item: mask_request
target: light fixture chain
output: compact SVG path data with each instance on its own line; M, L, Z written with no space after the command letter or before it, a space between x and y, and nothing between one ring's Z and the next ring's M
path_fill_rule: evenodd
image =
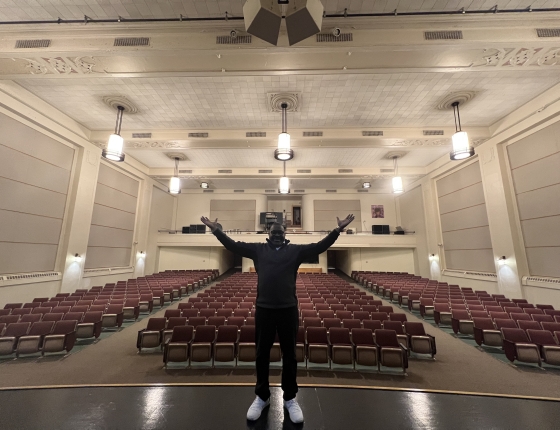
M287 133L287 107L285 103L283 103L282 106L282 133Z
M118 106L117 109L117 117L115 129L115 133L116 135L120 135L121 132L122 120L124 109L122 106Z

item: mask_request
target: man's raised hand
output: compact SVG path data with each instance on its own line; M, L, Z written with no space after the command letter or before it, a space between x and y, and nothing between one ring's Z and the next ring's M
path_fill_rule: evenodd
M340 232L341 231L349 225L354 219L355 218L353 214L349 214L347 217L342 220L340 220L337 216L337 221Z
M218 220L217 217L213 223L209 218L208 218L204 216L201 217L201 222L202 222L211 229L212 232L219 228Z

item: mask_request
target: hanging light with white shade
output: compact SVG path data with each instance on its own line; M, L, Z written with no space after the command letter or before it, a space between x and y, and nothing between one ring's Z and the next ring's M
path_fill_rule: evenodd
M398 175L398 166L397 159L400 157L396 156L393 156L393 162L394 172L395 176L392 179L392 181L393 193L398 194L403 193L404 191L403 182L402 177Z
M474 147L471 146L469 140L468 136L466 132L462 131L461 126L459 110L459 103L460 102L456 101L452 103L454 114L456 133L452 137L452 144L453 148L450 154L450 160L460 160L465 159L471 157L475 155Z
M294 153L290 146L291 144L291 138L287 131L287 110L288 104L284 102L281 104L282 112L282 131L278 137L278 146L275 151L274 156L277 160L283 161L292 160Z
M178 169L179 157L174 157L175 163L175 167L174 174L175 175L170 178L169 189L169 193L172 194L177 194L181 193L181 182L179 176Z
M112 161L118 162L122 162L125 158L125 154L123 153L124 139L120 136L121 130L122 120L124 109L124 107L119 105L117 108L117 117L115 129L115 133L110 135L106 149L103 149L102 153L102 157Z
M286 166L284 161L283 171L283 175L280 179L279 182L279 188L278 192L281 194L289 194L290 192L290 186L289 179L286 175Z

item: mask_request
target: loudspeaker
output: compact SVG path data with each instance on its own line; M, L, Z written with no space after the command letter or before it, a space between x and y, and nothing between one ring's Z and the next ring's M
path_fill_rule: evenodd
M206 225L202 224L203 225L197 225L196 228L197 229L196 233L200 234L204 234L206 231Z
M382 234L388 234L386 235L390 234L390 232L389 225L382 225Z
M382 231L383 231L382 226L383 225L372 225L372 234L383 234Z
M195 224L189 226L189 232L190 234L194 234L197 233L197 225L193 225Z
M183 226L182 229L182 234L189 234L190 232L190 227L188 226Z
M322 20L324 8L320 0L291 0L286 10L286 17L285 17L288 36L289 41L289 45L293 45L314 35L321 31Z
M255 36L276 46L277 44L282 17L281 9L276 0L248 0L243 7L243 12L246 31L250 34Z

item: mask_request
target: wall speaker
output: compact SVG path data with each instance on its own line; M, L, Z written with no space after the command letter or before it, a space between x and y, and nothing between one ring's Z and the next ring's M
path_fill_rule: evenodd
M182 234L189 234L190 232L190 226L183 226L182 229Z
M276 46L277 45L282 17L281 9L276 0L248 0L243 7L244 20L247 33L259 38Z

